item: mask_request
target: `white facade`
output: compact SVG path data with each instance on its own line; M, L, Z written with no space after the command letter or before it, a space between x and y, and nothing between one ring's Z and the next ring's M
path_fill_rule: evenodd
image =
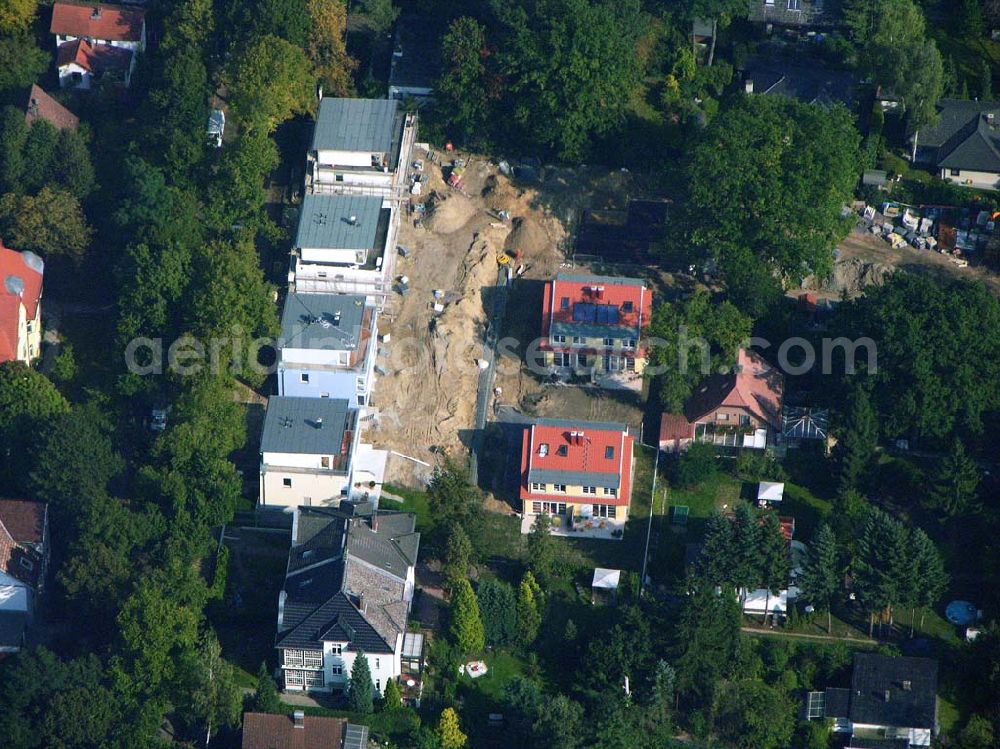
M92 45L104 45L136 51L143 51L145 48L145 25L143 22L141 33L141 37L139 41L113 40L83 37L55 34L57 47L63 44L82 39Z
M964 186L980 189L995 190L1000 188L1000 174L993 172L988 172L969 170L940 168L940 176L942 180L949 181Z

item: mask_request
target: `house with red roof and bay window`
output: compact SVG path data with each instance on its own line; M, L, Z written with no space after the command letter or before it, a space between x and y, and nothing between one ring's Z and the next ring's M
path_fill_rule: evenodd
M652 314L652 292L641 279L573 274L560 274L547 284L543 296L541 354L544 364L559 376L584 375L602 387L640 390L648 352L643 338Z
M41 343L41 300L44 265L40 257L30 252L19 252L5 247L0 239L0 363L8 361L18 361L28 364L40 355Z
M600 538L619 538L628 517L632 486L634 440L625 424L556 419L537 419L526 426L523 433L520 481L520 497L522 504L522 532L528 533L537 515L546 514L552 518L552 532L558 535L581 533Z
M128 85L135 66L135 55L144 50L146 41L145 10L140 8L105 4L68 2L64 0L53 5L50 33L55 36L60 87L67 88L90 89L95 80L109 76Z
M774 444L782 429L783 375L771 366L756 352L742 348L738 354L737 363L732 372L714 374L703 381L686 402L682 413L664 413L661 418L659 445L661 450L673 452L685 449L694 441L710 443L719 447L764 449Z

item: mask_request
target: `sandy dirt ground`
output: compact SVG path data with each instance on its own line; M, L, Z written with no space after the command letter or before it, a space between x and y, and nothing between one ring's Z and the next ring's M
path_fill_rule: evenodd
M373 444L416 460L391 455L385 480L406 485L425 483L440 452L456 452L470 445L474 423L478 366L499 268L496 256L519 250L525 270L508 302L507 319L522 328L516 334L537 336L540 323L541 284L565 266L566 227L583 209L624 207L632 190L631 175L584 166L577 170L542 168L536 185L517 185L493 164L476 155L437 153L433 163L423 151L414 156L423 159L425 180L421 196L411 198L427 210L421 227L414 227L413 216L404 217L397 243L410 251L410 257L398 259L396 274L408 278L410 290L404 297L394 293L380 322L380 334L390 333L390 341L380 344L379 367L386 372L376 383L374 401L378 416L364 437ZM599 392L542 385L530 375L521 375L518 359L500 359L497 382L503 390L502 403L526 407L531 413L636 422L638 409ZM454 157L467 158L464 190L458 193L443 181ZM498 217L500 210L510 214L506 222ZM444 306L443 312L434 310L435 302Z

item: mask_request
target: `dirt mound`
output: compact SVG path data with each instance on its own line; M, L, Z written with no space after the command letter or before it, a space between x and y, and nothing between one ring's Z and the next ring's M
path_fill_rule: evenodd
M470 199L458 193L452 193L446 196L435 192L430 202L430 226L434 232L441 234L450 234L460 230L472 219L478 214L477 209Z
M486 180L481 195L486 206L490 210L498 211L507 209L523 195L524 191L517 188L503 175L490 175Z
M840 294L845 292L850 296L854 296L863 292L866 287L874 285L882 285L894 269L890 266L881 263L867 261L861 258L854 258L844 261L839 261L834 264L832 277L824 285L824 290Z
M540 223L531 217L513 219L513 228L505 242L505 250L520 250L527 256L540 255L553 245L553 241Z

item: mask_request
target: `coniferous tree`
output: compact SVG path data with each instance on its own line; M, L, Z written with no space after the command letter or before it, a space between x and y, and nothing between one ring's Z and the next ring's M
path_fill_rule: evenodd
M356 655L351 671L348 694L348 710L364 715L372 713L374 708L374 686L367 657L363 651L359 650Z
M282 708L277 688L266 664L262 662L258 673L256 689L253 697L250 701L249 708L253 712L272 713L281 712Z
M456 647L463 655L478 653L482 651L485 645L485 633L477 601L469 580L462 578L453 590L450 609L451 615L450 632Z
M931 498L934 506L941 510L948 519L970 514L977 509L976 497L980 479L980 471L974 460L968 456L961 440L957 436L953 441L949 454L941 461L934 477L931 492Z
M838 585L837 554L836 538L830 526L824 523L817 530L805 565L799 583L804 599L825 609L828 616L828 632L832 631L832 600Z
M693 707L702 708L713 705L718 684L728 674L734 660L740 635L740 610L735 596L717 595L713 584L692 577L687 584L688 595L684 602L675 632L675 660L677 692Z
M554 570L556 549L551 534L551 517L545 513L540 513L534 520L527 540L528 552L528 564L535 576L544 580L553 574Z
M511 643L517 638L517 623L516 596L512 587L503 581L488 579L480 582L475 592L485 632L486 644L494 646L503 646Z
M745 592L756 588L762 584L762 575L760 551L761 541L761 526L759 517L752 507L745 502L740 502L735 506L733 523L734 527L734 536L732 557L733 561L733 573L735 584L741 591L741 604L745 596Z
M542 603L540 599L540 589L530 571L527 571L521 581L519 587L516 607L517 611L517 621L519 642L524 646L530 645L536 639L541 623L541 613Z
M447 590L452 592L460 580L468 578L470 565L473 552L472 546L467 534L458 523L452 523L449 532L443 569L444 581Z
M858 544L855 579L860 600L870 614L870 637L873 633L876 614L887 614L891 626L893 606L905 599L912 571L909 562L909 535L905 526L882 511L874 508L869 511Z
M878 418L867 391L858 386L854 391L842 434L834 449L834 456L838 464L839 482L841 488L857 488L867 476L875 455L878 439Z
M700 568L700 574L707 580L716 585L735 585L734 567L735 535L733 522L718 511L709 518L701 554L698 561Z
M761 574L760 584L766 588L765 623L770 609L770 595L779 593L782 588L787 586L790 569L790 556L789 543L785 538L782 532L779 518L776 512L770 511L765 514L763 525L760 530L761 540L759 551Z
M444 710L441 715L436 730L437 737L440 743L441 749L462 749L466 746L467 740L467 736L462 732L458 715L454 709L449 707Z
M911 532L909 573L914 582L915 594L910 605L921 607L925 609L933 607L947 588L948 578L941 556L933 542L922 529L916 528ZM913 616L916 612L911 612L911 637L913 632ZM923 627L923 611L920 625Z
M988 60L983 59L980 72L980 101L988 101L992 99L992 70Z
M389 679L386 684L384 691L384 709L389 711L397 709L402 706L402 695L398 684L395 679Z

